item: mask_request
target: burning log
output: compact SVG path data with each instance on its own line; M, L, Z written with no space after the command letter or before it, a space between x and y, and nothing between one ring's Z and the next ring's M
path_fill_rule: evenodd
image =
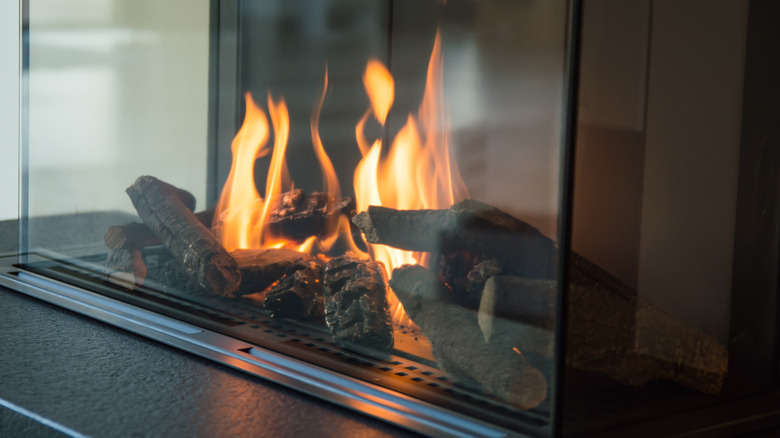
M235 294L240 296L263 291L269 286L283 277L291 266L307 261L309 257L302 253L289 249L241 249L235 250L230 253L238 265L241 275L241 284Z
M554 349L554 321L557 292L557 281L532 280L521 277L502 275L494 275L485 281L477 318L479 326L486 342L502 349L511 349L516 348L523 352L526 359L543 373L547 378L551 378L552 373Z
M338 219L339 215L344 214L349 218L355 215L355 202L351 197L336 198L326 193L317 192L306 195L302 189L296 189L289 192L284 193L272 210L267 225L274 235L283 236L295 240L301 241L312 235L321 237L329 231Z
M307 259L288 266L286 275L268 291L264 300L264 307L271 317L291 318L299 320L321 319L323 315L323 284L321 280L323 273L323 264L316 259Z
M321 236L327 232L331 220L338 220L338 215L343 214L352 217L355 211L355 201L349 197L335 199L324 193L314 193L307 195L300 188L292 191L284 193L271 213L267 224L274 234L282 236L295 240L303 240L311 235ZM109 249L130 248L142 248L161 244L159 238L144 224L134 222L126 224L109 227L104 239L106 245ZM210 228L214 218L214 210L207 210L194 214L205 227ZM194 208L194 197L190 193L180 189L176 189L179 197L188 209Z
M145 224L134 222L128 224L112 226L108 229L104 237L104 242L109 249L132 248L143 248L161 244L159 238ZM207 210L201 212L195 213L195 217L206 227L210 227L214 214L214 210Z
M135 183L126 190L141 219L168 249L171 254L181 263L187 273L203 287L222 296L230 296L237 291L240 284L240 272L235 260L227 252L211 233L181 201L176 188L151 176L142 176L137 179Z
M369 243L378 243L405 250L444 253L458 251L467 251L479 255L481 259L495 259L512 272L530 278L553 279L557 272L558 247L555 242L541 234L538 229L495 208L473 200L464 200L445 210L397 210L385 207L371 206L353 218L353 223L359 227Z
M110 282L118 285L132 289L136 286L142 284L146 278L147 268L143 260L140 250L136 249L113 249L108 252L105 264L105 279Z
M435 274L418 265L405 265L394 270L390 285L409 316L420 328L431 343L434 356L443 370L454 377L465 376L477 382L487 391L512 404L525 409L536 407L547 397L547 381L541 372L535 368L519 353L510 349L499 349L485 342L474 313L460 306L441 301L450 295L445 284L441 283Z
M326 264L324 275L324 305L326 323L330 330L335 342L346 347L357 345L383 351L392 349L394 343L392 326L386 297L387 291L387 281L382 263L360 259L350 254L334 258Z
M489 278L506 270L496 259L481 260L481 258L467 251L450 251L440 255L438 263L431 266L431 270L437 273L442 280L450 287L454 295L452 299L458 304L473 310L478 309L485 284Z
M528 279L523 277L500 275L490 277L486 282L482 295L479 310L479 321L486 338L490 338L494 321L501 319L508 319L525 323L551 330L554 326L555 308L558 285L558 281Z
M475 309L478 307L480 298L482 291L482 285L473 285L469 279L469 273L482 263L479 256L470 251L462 250L450 251L439 254L438 258L432 256L433 262L429 269L437 273L441 280L445 282L450 288L453 294L452 300L459 304L471 309Z

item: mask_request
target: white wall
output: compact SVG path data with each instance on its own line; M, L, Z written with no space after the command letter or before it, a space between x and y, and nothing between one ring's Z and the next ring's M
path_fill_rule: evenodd
M19 6L17 1L0 1L0 61L0 116L0 220L16 218L18 209L18 176L17 172L18 154L18 82Z
M36 0L30 2L29 175L28 211L31 217L99 211L135 211L124 191L139 175L152 175L192 192L203 206L205 201L207 149L209 5L207 0L75 0L64 7L60 0Z
M30 215L40 215L129 208L122 191L140 173L153 173L191 190L201 199L205 199L205 181L188 175L203 175L206 158L208 19L208 2L179 0L162 2L121 0L104 1L82 0L67 2L41 0L31 2L32 25L35 31L31 39L33 82L31 89ZM19 36L19 1L0 1L0 176L0 221L18 216ZM180 161L160 152L164 149L183 155ZM163 147L171 142L181 147Z
M575 169L572 241L573 249L609 272L631 287L636 289L637 281L644 156L644 124L645 92L651 0L588 0L583 6L578 124Z
M34 79L31 89L31 185L35 202L31 203L31 215L130 208L122 191L139 173L153 173L192 190L201 199L205 199L205 182L201 177L206 160L208 13L208 1L110 1L80 0L63 8L60 1L32 1L31 11L36 32L32 39ZM0 171L0 220L18 216L18 163L19 3L10 0L0 2ZM178 162L161 152L165 143L179 145L168 149L185 157ZM176 114L166 121L162 114ZM108 54L112 44L116 52ZM114 189L118 196L109 195Z
M588 0L583 6L583 28L580 71L579 122L585 125L640 133L644 128L644 110L650 4L650 0Z

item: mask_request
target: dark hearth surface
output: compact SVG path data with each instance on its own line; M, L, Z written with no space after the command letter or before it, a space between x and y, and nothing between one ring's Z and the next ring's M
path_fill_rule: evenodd
M414 436L408 432L376 420L177 350L6 289L0 290L0 436L62 436L55 429L58 425L76 433L93 436L358 436L364 437ZM16 221L0 222L0 254L16 250ZM55 428L44 426L50 421Z

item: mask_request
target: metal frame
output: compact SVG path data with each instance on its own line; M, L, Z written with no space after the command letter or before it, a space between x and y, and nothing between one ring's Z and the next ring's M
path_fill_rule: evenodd
M780 15L780 4L771 0L751 0L748 18L742 110L742 119L737 208L735 228L730 342L729 347L732 364L731 386L736 390L746 384L777 387L780 370L780 352L777 347L780 336L780 322L777 317L780 309L780 229L777 225L780 221L780 129L776 121L780 111L780 89L777 84L780 62L776 54L780 46L776 21Z
M566 351L568 303L569 265L568 261L571 250L571 243L574 173L575 160L579 85L579 60L581 40L582 4L580 0L568 0L568 8L565 63L564 69L565 85L564 93L565 99L561 138L561 168L559 220L558 229L560 257L558 263L559 281L557 294L555 328L555 357L551 387L552 400L551 421L555 437L561 435L564 429L564 420Z
M30 57L29 48L29 0L20 0L19 5L20 9L19 64L19 106L19 159L20 163L18 175L19 231L17 238L19 257L19 261L22 262L22 254L28 253L29 215L28 201L29 197L29 144L29 76L30 66L29 61Z
M219 190L228 176L231 160L230 149L225 146L230 144L240 125L241 104L239 87L241 71L240 56L240 0L210 0L209 101L208 125L207 205L215 205L219 197Z

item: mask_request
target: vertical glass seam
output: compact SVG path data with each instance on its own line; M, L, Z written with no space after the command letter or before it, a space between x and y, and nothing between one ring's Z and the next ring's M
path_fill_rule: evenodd
M579 60L581 45L580 31L581 27L581 2L577 0L570 0L568 4L566 46L566 53L564 59L565 96L563 116L561 145L562 153L560 161L561 170L559 199L560 201L558 223L559 249L558 289L555 326L555 357L553 373L554 378L551 383L552 405L551 414L552 436L563 436L563 415L565 384L564 378L566 342L569 270L568 255L570 251L570 240L572 221L573 187L577 124L579 72Z
M29 240L28 236L29 230L29 175L28 171L29 165L29 82L30 60L29 35L30 17L29 0L20 0L19 4L20 10L19 35L18 82L19 86L18 95L19 112L18 117L19 124L18 131L18 153L19 157L18 170L18 188L17 192L18 200L18 234L17 238L18 246L18 263L26 263L26 255L29 249Z

